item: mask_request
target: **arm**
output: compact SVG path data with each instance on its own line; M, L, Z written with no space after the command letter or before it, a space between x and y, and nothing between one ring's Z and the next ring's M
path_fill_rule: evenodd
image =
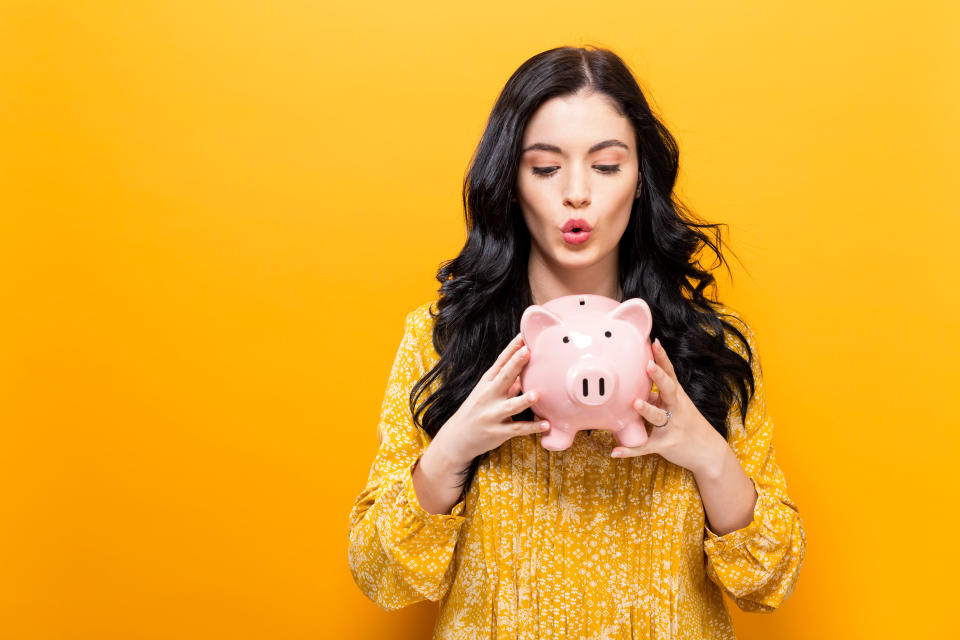
M431 442L420 458L413 471L413 484L420 503L427 512L433 514L449 514L452 508L462 497L462 489L458 484L463 480L458 473L470 465L462 466L450 459Z
M746 337L754 355L751 365L757 389L748 405L746 421L740 422L739 407L731 408L728 431L729 453L721 454L713 471L697 478L708 514L715 514L705 528L704 547L709 578L720 587L745 611L770 612L780 605L794 590L805 551L805 534L796 504L788 497L784 475L776 463L772 441L773 423L766 410L761 368L754 333L741 319L739 327ZM752 509L747 510L751 490L756 493ZM741 344L731 342L742 354L747 355ZM753 488L745 486L744 478L748 478ZM711 529L711 524L718 524L717 532Z
M414 477L432 483L443 477L443 466L429 467L426 474L415 471L428 444L428 436L413 423L408 404L408 395L411 387L424 373L421 336L429 331L429 318L422 306L406 316L404 334L389 377L378 429L379 447L365 487L356 500L349 517L349 536L348 559L353 578L365 595L385 610L394 610L425 599L439 600L448 589L451 579L450 565L460 529L464 521L462 500L452 505L448 513L433 513L426 511L418 500ZM447 504L446 493L430 491L430 505L438 510Z
M747 526L751 522L758 495L754 483L744 470L731 447L717 432L716 450L711 459L709 467L693 472L705 511L707 528L719 536Z

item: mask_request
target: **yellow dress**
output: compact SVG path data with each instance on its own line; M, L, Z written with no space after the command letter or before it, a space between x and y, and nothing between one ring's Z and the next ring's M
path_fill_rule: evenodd
M536 638L540 639L735 638L723 592L745 611L771 612L787 598L795 586L805 551L805 535L797 507L787 494L784 477L775 460L772 442L773 425L766 408L758 356L752 368L757 385L744 425L734 405L728 418L728 441L759 494L750 525L721 536L709 530L693 473L654 454L617 460L608 454L617 443L608 430L580 431L569 449L554 453L539 446L540 433L514 437L484 457L469 492L448 514L430 514L419 505L412 481L412 469L431 438L413 424L408 405L408 390L439 359L432 345L431 300L406 315L404 333L388 381L377 432L380 444L366 484L349 514L348 562L355 582L366 596L387 611L427 599L441 602L433 639ZM754 335L738 314L734 314L756 355ZM746 353L727 333L727 343Z

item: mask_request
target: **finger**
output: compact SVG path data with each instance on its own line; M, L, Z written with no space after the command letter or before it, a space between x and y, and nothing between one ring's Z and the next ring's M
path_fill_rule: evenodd
M521 385L519 375L511 386L507 394L512 397L519 395L522 390L522 386Z
M634 457L658 453L657 442L656 436L651 436L643 444L636 447L629 447L621 445L614 447L611 451L610 455L615 458L626 457Z
M658 406L659 398L659 391L651 391L651 392L646 402L654 406Z
M655 362L662 367L667 374L672 378L677 380L674 368L671 362L658 338L654 342L653 347L653 351Z
M550 425L548 421L514 421L505 424L505 434L508 439L520 435L525 435L537 433L542 433L548 430Z
M509 417L518 414L526 409L539 399L539 393L534 390L530 390L522 395L513 397L503 402L502 407L505 416Z
M630 447L618 446L611 451L611 456L616 458L627 457L635 457L652 454L656 452L649 449L649 448L646 444L638 447Z
M522 346L522 334L518 333L508 344L500 354L495 362L484 374L482 379L486 381L492 381L501 370L510 357Z
M513 354L492 381L494 393L498 395L505 395L510 385L519 375L521 371L528 361L529 357L529 348L525 345L513 353Z
M663 425L667 424L667 416L665 410L654 406L647 402L637 399L634 403L634 407L642 417L646 419L652 426Z
M661 403L665 402L669 405L676 402L679 384L675 379L670 377L657 363L652 360L648 362L647 371L657 386Z

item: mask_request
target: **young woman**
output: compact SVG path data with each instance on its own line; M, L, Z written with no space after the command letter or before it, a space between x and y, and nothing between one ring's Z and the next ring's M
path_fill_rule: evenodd
M562 47L533 56L512 75L495 104L463 186L469 238L459 255L439 269L440 296L410 311L388 383L378 430L380 445L366 485L351 511L348 559L354 579L367 596L387 611L427 599L441 602L434 638L734 638L724 592L746 611L773 611L794 590L804 553L806 534L773 454L772 422L766 410L755 334L736 312L703 294L716 281L694 256L708 246L722 263L720 226L697 223L672 192L679 167L676 141L652 112L629 67L605 49ZM543 427L529 409L540 390L520 389L518 377L528 356L517 330L523 309L565 295L587 293L618 299L643 298L652 310L655 360L644 364L655 384L650 401L634 405L648 425L649 441L634 449L618 446L609 430L580 431L569 450L554 452L539 446ZM699 229L713 228L715 241Z

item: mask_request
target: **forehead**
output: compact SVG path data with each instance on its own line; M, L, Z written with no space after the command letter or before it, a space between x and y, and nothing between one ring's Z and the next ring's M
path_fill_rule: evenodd
M534 114L528 123L523 136L523 149L534 143L545 143L559 146L566 153L585 153L589 147L601 140L620 139L634 151L634 134L632 125L629 119L617 112L609 98L599 93L577 94L553 98L543 103ZM622 147L611 147L623 151Z

